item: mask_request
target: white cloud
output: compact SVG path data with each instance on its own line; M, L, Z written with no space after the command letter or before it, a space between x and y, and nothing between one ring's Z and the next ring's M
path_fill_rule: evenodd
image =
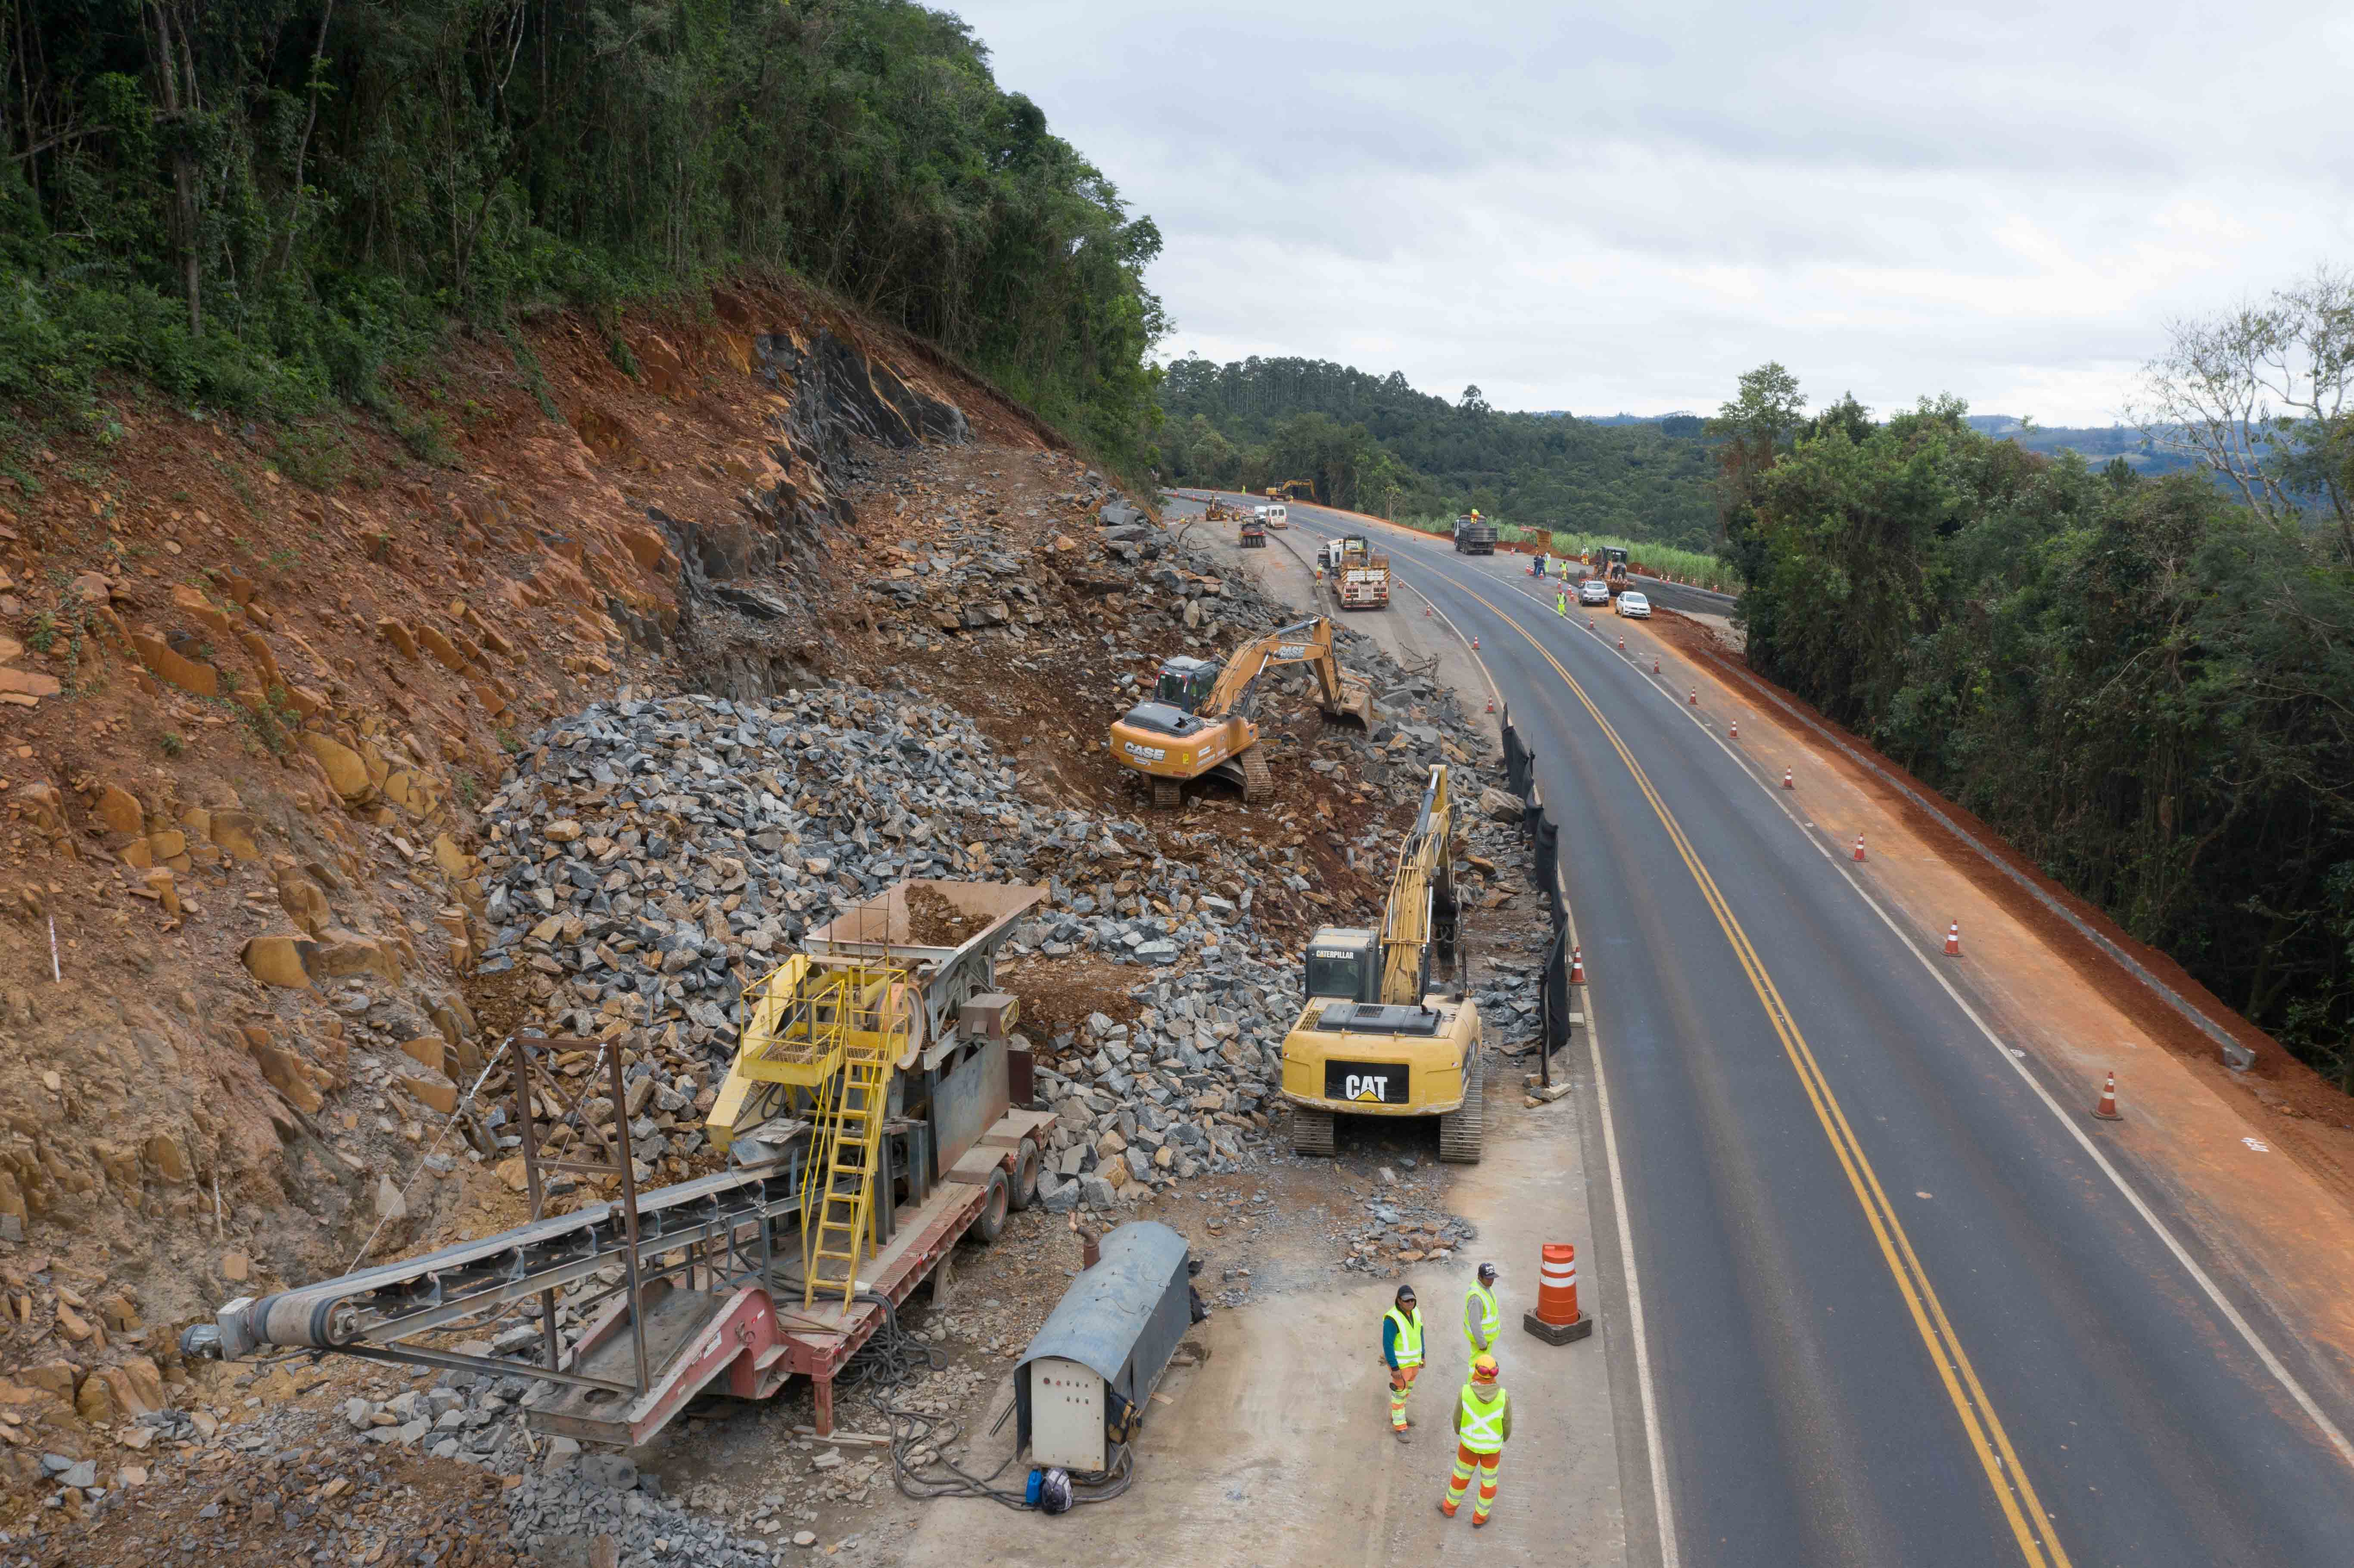
M1771 357L1792 366L1818 403L1848 389L1883 409L1950 390L1987 412L2031 413L2045 423L2106 423L2171 316L2220 308L2333 258L2354 262L2354 156L2331 109L2354 62L2354 12L2302 0L2256 0L2228 16L2184 4L1893 7L1874 2L1778 10L1729 3L1433 7L1388 0L1139 8L1062 0L977 0L956 7L991 47L1001 82L1025 93L1162 228L1168 246L1151 278L1180 325L1170 352L1311 355L1390 371L1448 397L1477 381L1498 406L1604 411L1712 408L1741 371Z

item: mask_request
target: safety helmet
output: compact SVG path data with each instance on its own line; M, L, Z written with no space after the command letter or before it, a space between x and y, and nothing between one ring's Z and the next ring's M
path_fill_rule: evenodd
M1477 1276L1482 1284L1491 1284L1498 1277L1497 1266L1491 1262L1482 1262L1477 1266Z
M1492 1355L1481 1354L1474 1359L1471 1364L1471 1377L1474 1383L1491 1384L1496 1382L1499 1374L1498 1363Z

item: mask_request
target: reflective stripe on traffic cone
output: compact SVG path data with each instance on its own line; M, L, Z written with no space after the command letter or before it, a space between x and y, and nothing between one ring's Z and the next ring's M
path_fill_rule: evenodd
M1585 983L1585 977L1582 961L1582 948L1573 948L1573 961L1569 983L1581 985Z
M1863 834L1859 833L1856 839L1852 857L1855 862L1862 862L1866 860Z
M1946 940L1945 950L1946 956L1960 956L1961 949L1958 921L1950 924Z
M2115 1073L2111 1071L2106 1075L2104 1087L2098 1101L2092 1114L2097 1118L2112 1120L2122 1119L2116 1102Z

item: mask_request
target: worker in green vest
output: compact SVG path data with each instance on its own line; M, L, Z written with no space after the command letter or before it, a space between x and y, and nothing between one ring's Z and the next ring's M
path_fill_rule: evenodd
M1566 618L1568 609L1565 588L1557 590L1556 609L1557 615Z
M1465 1298L1463 1328L1470 1353L1475 1357L1490 1351L1500 1326L1500 1316L1493 1287L1499 1274L1493 1262L1483 1262L1478 1267L1475 1280Z
M1394 1435L1401 1441L1408 1441L1408 1429L1412 1425L1405 1414L1410 1391L1424 1362L1423 1323L1412 1286L1402 1285L1395 1294L1394 1307L1384 1314L1383 1328L1383 1359L1390 1373L1390 1414Z
M1454 1518L1475 1469L1480 1473L1480 1485L1474 1505L1473 1522L1475 1528L1486 1525L1494 1501L1501 1450L1512 1433L1508 1393L1498 1384L1499 1370L1494 1357L1482 1353L1472 1361L1470 1380L1461 1390L1454 1420L1459 1449L1446 1496L1438 1506L1444 1517Z

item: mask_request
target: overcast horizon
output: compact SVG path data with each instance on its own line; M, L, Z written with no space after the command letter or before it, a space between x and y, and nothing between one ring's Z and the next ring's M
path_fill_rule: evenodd
M2354 56L2354 14L2303 3L2251 5L2221 37L2212 11L2061 5L1902 14L1856 4L1799 12L1739 5L1502 5L1442 16L1387 0L1128 10L1055 0L974 0L952 5L990 48L1000 84L1029 95L1166 239L1148 279L1177 323L1160 358L1298 355L1341 362L1451 398L1476 383L1493 407L1600 415L1713 410L1743 371L1772 358L1792 369L1817 407L1848 390L1881 412L1950 391L1980 411L2067 426L2111 424L2173 316L2216 313L2332 260L2354 262L2354 151L2301 130L2302 114L2335 100Z

